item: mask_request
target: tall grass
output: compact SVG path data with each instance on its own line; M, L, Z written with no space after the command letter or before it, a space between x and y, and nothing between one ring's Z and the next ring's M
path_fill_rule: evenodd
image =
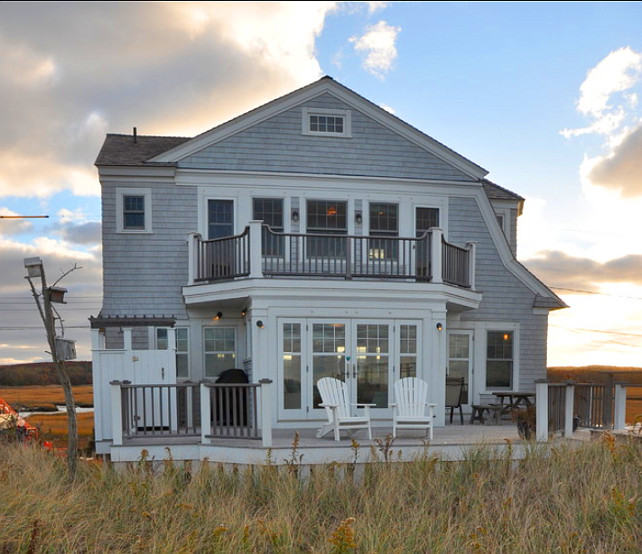
M305 479L297 476L299 468L296 458L285 468L270 466L230 472L209 463L198 468L180 467L169 460L154 469L146 460L119 471L108 464L81 464L75 484L67 485L64 461L32 447L5 444L0 447L0 552L317 552L563 552L639 552L642 548L642 448L639 442L617 442L609 439L577 448L558 446L551 449L532 445L523 460L514 461L507 455L480 448L461 462L441 462L426 456L413 462L369 464L362 473L334 465L315 468Z

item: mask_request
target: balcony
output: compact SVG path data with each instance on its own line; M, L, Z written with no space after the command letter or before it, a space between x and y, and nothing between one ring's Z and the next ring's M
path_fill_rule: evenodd
M238 235L205 241L199 234L190 234L189 285L195 285L242 278L293 277L337 278L348 280L367 279L439 283L475 290L475 243L460 246L447 242L441 229L435 228L416 238L327 234L299 234L275 232L258 221L253 221Z

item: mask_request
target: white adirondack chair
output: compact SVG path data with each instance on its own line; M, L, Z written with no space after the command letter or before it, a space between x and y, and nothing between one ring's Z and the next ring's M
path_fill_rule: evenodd
M317 432L317 438L321 438L330 431L334 429L334 441L340 441L340 429L367 429L368 433L368 438L372 440L369 408L376 404L355 404L350 402L346 385L344 382L334 378L327 377L321 379L316 383L322 400L320 406L325 408L328 419L328 423L322 425L321 429ZM351 413L351 406L361 407L365 410L362 416L353 416Z
M425 381L411 377L402 379L394 383L394 397L396 402L390 406L394 409L393 416L393 439L397 434L397 429L426 429L428 437L433 439L433 425L434 411L436 404L427 403L428 389L428 385Z

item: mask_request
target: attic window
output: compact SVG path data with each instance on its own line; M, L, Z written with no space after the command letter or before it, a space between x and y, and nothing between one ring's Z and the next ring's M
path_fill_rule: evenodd
M305 135L335 137L351 138L351 110L337 110L321 109L303 108L302 132Z

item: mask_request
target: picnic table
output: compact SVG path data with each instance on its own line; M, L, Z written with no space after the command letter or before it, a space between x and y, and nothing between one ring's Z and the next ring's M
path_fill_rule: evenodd
M521 407L528 407L534 404L533 400L535 397L535 392L506 391L500 391L491 393L499 399L499 402L502 409L502 413L506 413L511 410ZM507 399L506 405L503 403Z

